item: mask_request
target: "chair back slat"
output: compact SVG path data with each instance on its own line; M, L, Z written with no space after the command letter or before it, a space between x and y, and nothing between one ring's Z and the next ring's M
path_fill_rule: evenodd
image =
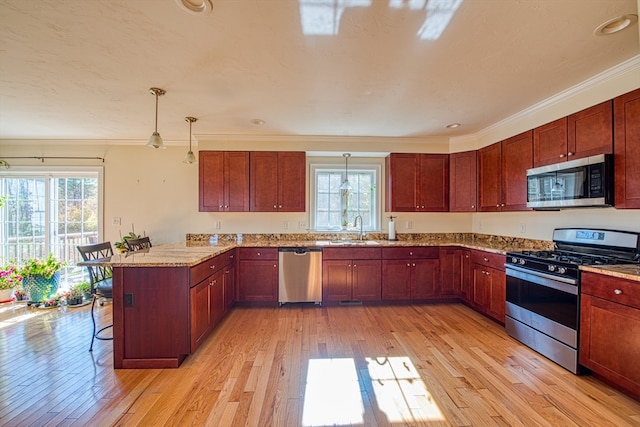
M81 255L83 260L86 261L108 258L114 255L110 242L104 242L93 245L76 246ZM112 277L112 270L110 266L87 266L88 271L89 271L92 289L96 283L103 281Z
M134 252L139 250L151 248L152 246L149 236L147 236L136 239L125 239L128 250Z

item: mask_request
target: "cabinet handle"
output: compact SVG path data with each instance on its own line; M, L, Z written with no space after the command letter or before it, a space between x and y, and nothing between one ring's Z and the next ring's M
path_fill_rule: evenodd
M572 152L568 152L567 155L570 156L574 155L574 153Z
M619 295L620 295L624 292L623 291L619 289L615 289L614 292L614 294Z
M211 265L210 268L210 269L214 270L212 269L215 269L215 265Z
M488 260L488 258L484 257L483 259L486 263Z
M560 154L559 156L560 158L564 158L566 156L564 154Z
M258 251L257 256L261 256L261 253L259 252Z

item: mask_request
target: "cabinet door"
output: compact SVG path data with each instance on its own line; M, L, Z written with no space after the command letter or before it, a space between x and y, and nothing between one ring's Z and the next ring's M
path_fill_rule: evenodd
M506 277L505 272L491 268L486 268L486 276L488 281L489 293L489 298L487 308L487 314L502 323L505 323L505 312L506 290Z
M471 287L472 280L471 263L471 254L469 250L462 250L462 266L461 289L461 295L464 300L470 303L472 298Z
M420 210L430 212L447 212L449 209L449 154L419 154L420 163L418 197L420 204Z
M533 167L532 131L528 131L507 139L502 142L502 180L501 185L502 191L501 210L506 211L529 210L526 205L527 201L527 182L526 171Z
M449 210L453 212L471 212L476 211L477 199L477 151L467 151L469 152L455 153L450 155L450 187Z
M565 117L533 129L534 167L542 166L567 160L567 118Z
M210 300L211 322L211 329L213 329L220 321L223 317L225 312L224 289L224 269L220 269L211 276L210 289Z
M411 297L411 288L410 284L411 280L411 260L397 260L382 260L382 300L409 300Z
M381 299L381 261L377 260L353 260L352 269L352 295L354 300L371 301L377 301Z
M280 152L278 155L278 171L279 175L278 192L278 210L285 212L305 212L306 172L306 156L304 152Z
M440 250L440 296L456 296L460 293L462 278L462 268L463 250L458 248L450 248L442 247Z
M240 212L249 211L249 152L225 152L225 198L224 202L225 206L225 211L234 212Z
M478 210L495 212L501 210L501 173L502 167L501 160L502 156L501 151L501 143L496 143L478 150Z
M271 260L241 260L239 263L239 286L238 284L239 291L238 300L245 302L277 302L277 288L278 274L277 261Z
M579 362L583 365L630 392L637 397L640 396L640 333L640 309L610 301L583 293L581 297L580 318L580 341Z
M190 335L191 339L190 344L191 353L194 353L211 331L212 327L211 311L210 307L211 293L210 278L207 278L195 286L190 289Z
M438 295L437 286L439 275L439 259L416 259L411 262L412 273L411 292L412 299L424 299L433 298Z
M254 212L277 212L278 196L278 152L250 152L250 210Z
M615 208L636 209L640 208L640 88L614 99L614 111L615 143L614 150L615 196Z
M613 153L613 114L612 101L610 100L568 116L567 120L568 144L568 150L567 154L568 160L606 153Z
M487 267L475 264L472 264L472 304L485 314L489 306L490 292L490 280L487 273Z
M414 212L420 210L417 190L419 186L419 163L417 154L393 153L387 157L385 170L387 185L386 200L386 210L389 212Z
M236 297L235 293L236 289L235 274L235 263L231 263L224 268L224 295L225 313L235 304Z
M224 152L218 151L199 151L199 211L203 212L205 211L214 212L223 211L225 202L224 197Z
M332 260L328 261L323 261L323 300L330 301L344 301L352 299L352 282L351 277L352 265L350 260Z

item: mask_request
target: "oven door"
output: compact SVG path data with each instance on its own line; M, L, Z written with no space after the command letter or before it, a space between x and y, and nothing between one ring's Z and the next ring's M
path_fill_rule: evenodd
M577 348L577 339L579 302L577 280L569 278L560 278L544 273L533 272L518 266L506 265L506 315L555 339L574 348Z

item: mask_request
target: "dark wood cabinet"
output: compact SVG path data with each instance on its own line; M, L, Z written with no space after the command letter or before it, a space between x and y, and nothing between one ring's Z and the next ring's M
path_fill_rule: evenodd
M473 212L477 210L477 150L450 154L449 160L450 170L450 177L449 210L452 212Z
M242 302L277 302L278 296L278 248L246 248L242 247L237 249L238 287L238 292L237 301Z
M445 212L449 210L449 154L441 154L391 153L387 158L385 171L387 187L386 208L387 212Z
M438 296L439 265L440 266L438 247L400 247L396 248L382 248L382 300L418 300L431 299Z
M583 272L581 277L580 336L579 363L632 395L636 398L640 397L640 282L602 275L590 272Z
M381 257L380 248L325 248L323 252L323 301L334 302L357 300L362 301L377 301L381 299Z
M306 170L306 156L304 152L250 152L250 210L257 212L305 212Z
M614 158L615 188L615 208L640 209L640 88L633 91L614 99L614 127L615 137Z
M506 256L475 250L471 252L471 269L472 275L471 298L471 303L481 312L504 324L505 318L506 284L506 277L504 269L505 257Z
M535 128L533 132L534 166L537 167L604 153L609 153L613 152L612 103L610 100Z
M249 210L249 152L200 151L199 156L199 211L216 212L241 212Z
M469 281L469 250L457 247L440 247L440 297L461 297L465 298L468 293Z
M528 131L478 150L478 210L488 212L508 211L529 210L526 206L527 188L526 170L532 167L532 131Z

